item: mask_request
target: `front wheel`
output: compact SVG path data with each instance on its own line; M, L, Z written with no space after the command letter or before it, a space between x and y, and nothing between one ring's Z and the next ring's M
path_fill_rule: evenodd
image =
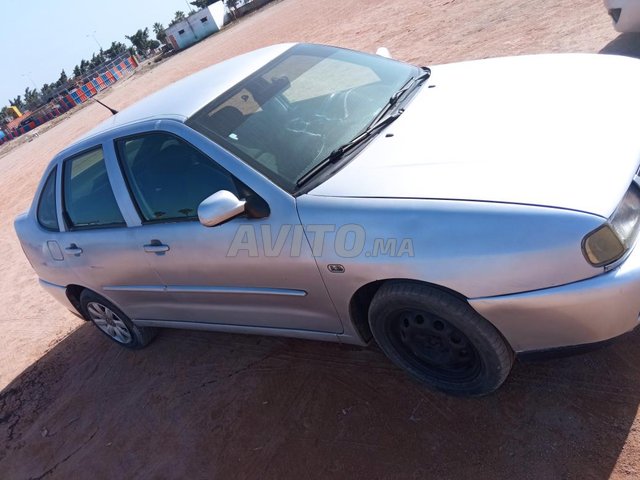
M95 293L89 290L84 290L80 297L81 307L85 318L93 322L96 327L103 333L117 343L125 347L133 349L143 348L151 342L156 334L156 329L154 328L136 326L124 313L109 301Z
M507 378L514 361L513 351L493 325L478 314L464 301L446 292L419 283L394 281L384 284L375 295L369 310L369 322L374 337L380 347L390 359L420 381L435 389L458 396L481 396L495 391Z

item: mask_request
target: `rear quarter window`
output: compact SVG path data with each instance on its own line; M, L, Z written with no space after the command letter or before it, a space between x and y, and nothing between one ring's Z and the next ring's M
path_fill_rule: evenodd
M59 226L57 216L56 187L56 180L57 168L56 166L49 175L42 190L38 203L37 212L37 219L39 224L45 229L53 231L59 231Z

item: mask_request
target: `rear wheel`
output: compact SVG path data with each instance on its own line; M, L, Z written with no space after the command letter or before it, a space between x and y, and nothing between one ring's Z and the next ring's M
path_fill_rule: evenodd
M369 320L373 335L381 348L392 361L406 370L415 378L433 388L455 395L481 396L492 392L502 384L510 372L514 359L513 351L493 325L478 314L464 301L448 293L422 284L409 282L389 282L381 287L372 301L369 312Z
M92 291L84 290L80 297L81 308L86 318L93 322L96 327L103 333L117 343L125 347L135 349L144 347L152 341L157 332L155 328L143 327L136 326L123 312L110 302Z

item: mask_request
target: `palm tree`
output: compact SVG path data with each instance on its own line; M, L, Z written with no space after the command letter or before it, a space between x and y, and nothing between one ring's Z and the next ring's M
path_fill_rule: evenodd
M186 15L181 11L176 11L174 15L174 19L170 22L169 26L171 26L182 21L186 19Z
M143 29L140 29L134 34L130 36L125 35L125 39L129 40L136 49L139 54L143 55L147 55L150 50L160 47L160 43L157 41L149 38L149 32L147 26Z
M212 4L216 2L218 0L196 0L189 3L199 9L203 9Z
M166 44L166 35L164 26L161 23L157 22L153 24L152 28L156 36L156 39L161 42L161 43Z

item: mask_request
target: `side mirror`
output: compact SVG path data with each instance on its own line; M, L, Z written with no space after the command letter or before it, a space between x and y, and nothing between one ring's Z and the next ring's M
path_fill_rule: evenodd
M204 199L198 207L197 211L199 220L201 224L208 227L212 227L220 224L244 212L246 202L237 198L234 194L226 190L221 190Z
M389 50L385 47L379 47L376 52L376 55L391 59L392 57Z

